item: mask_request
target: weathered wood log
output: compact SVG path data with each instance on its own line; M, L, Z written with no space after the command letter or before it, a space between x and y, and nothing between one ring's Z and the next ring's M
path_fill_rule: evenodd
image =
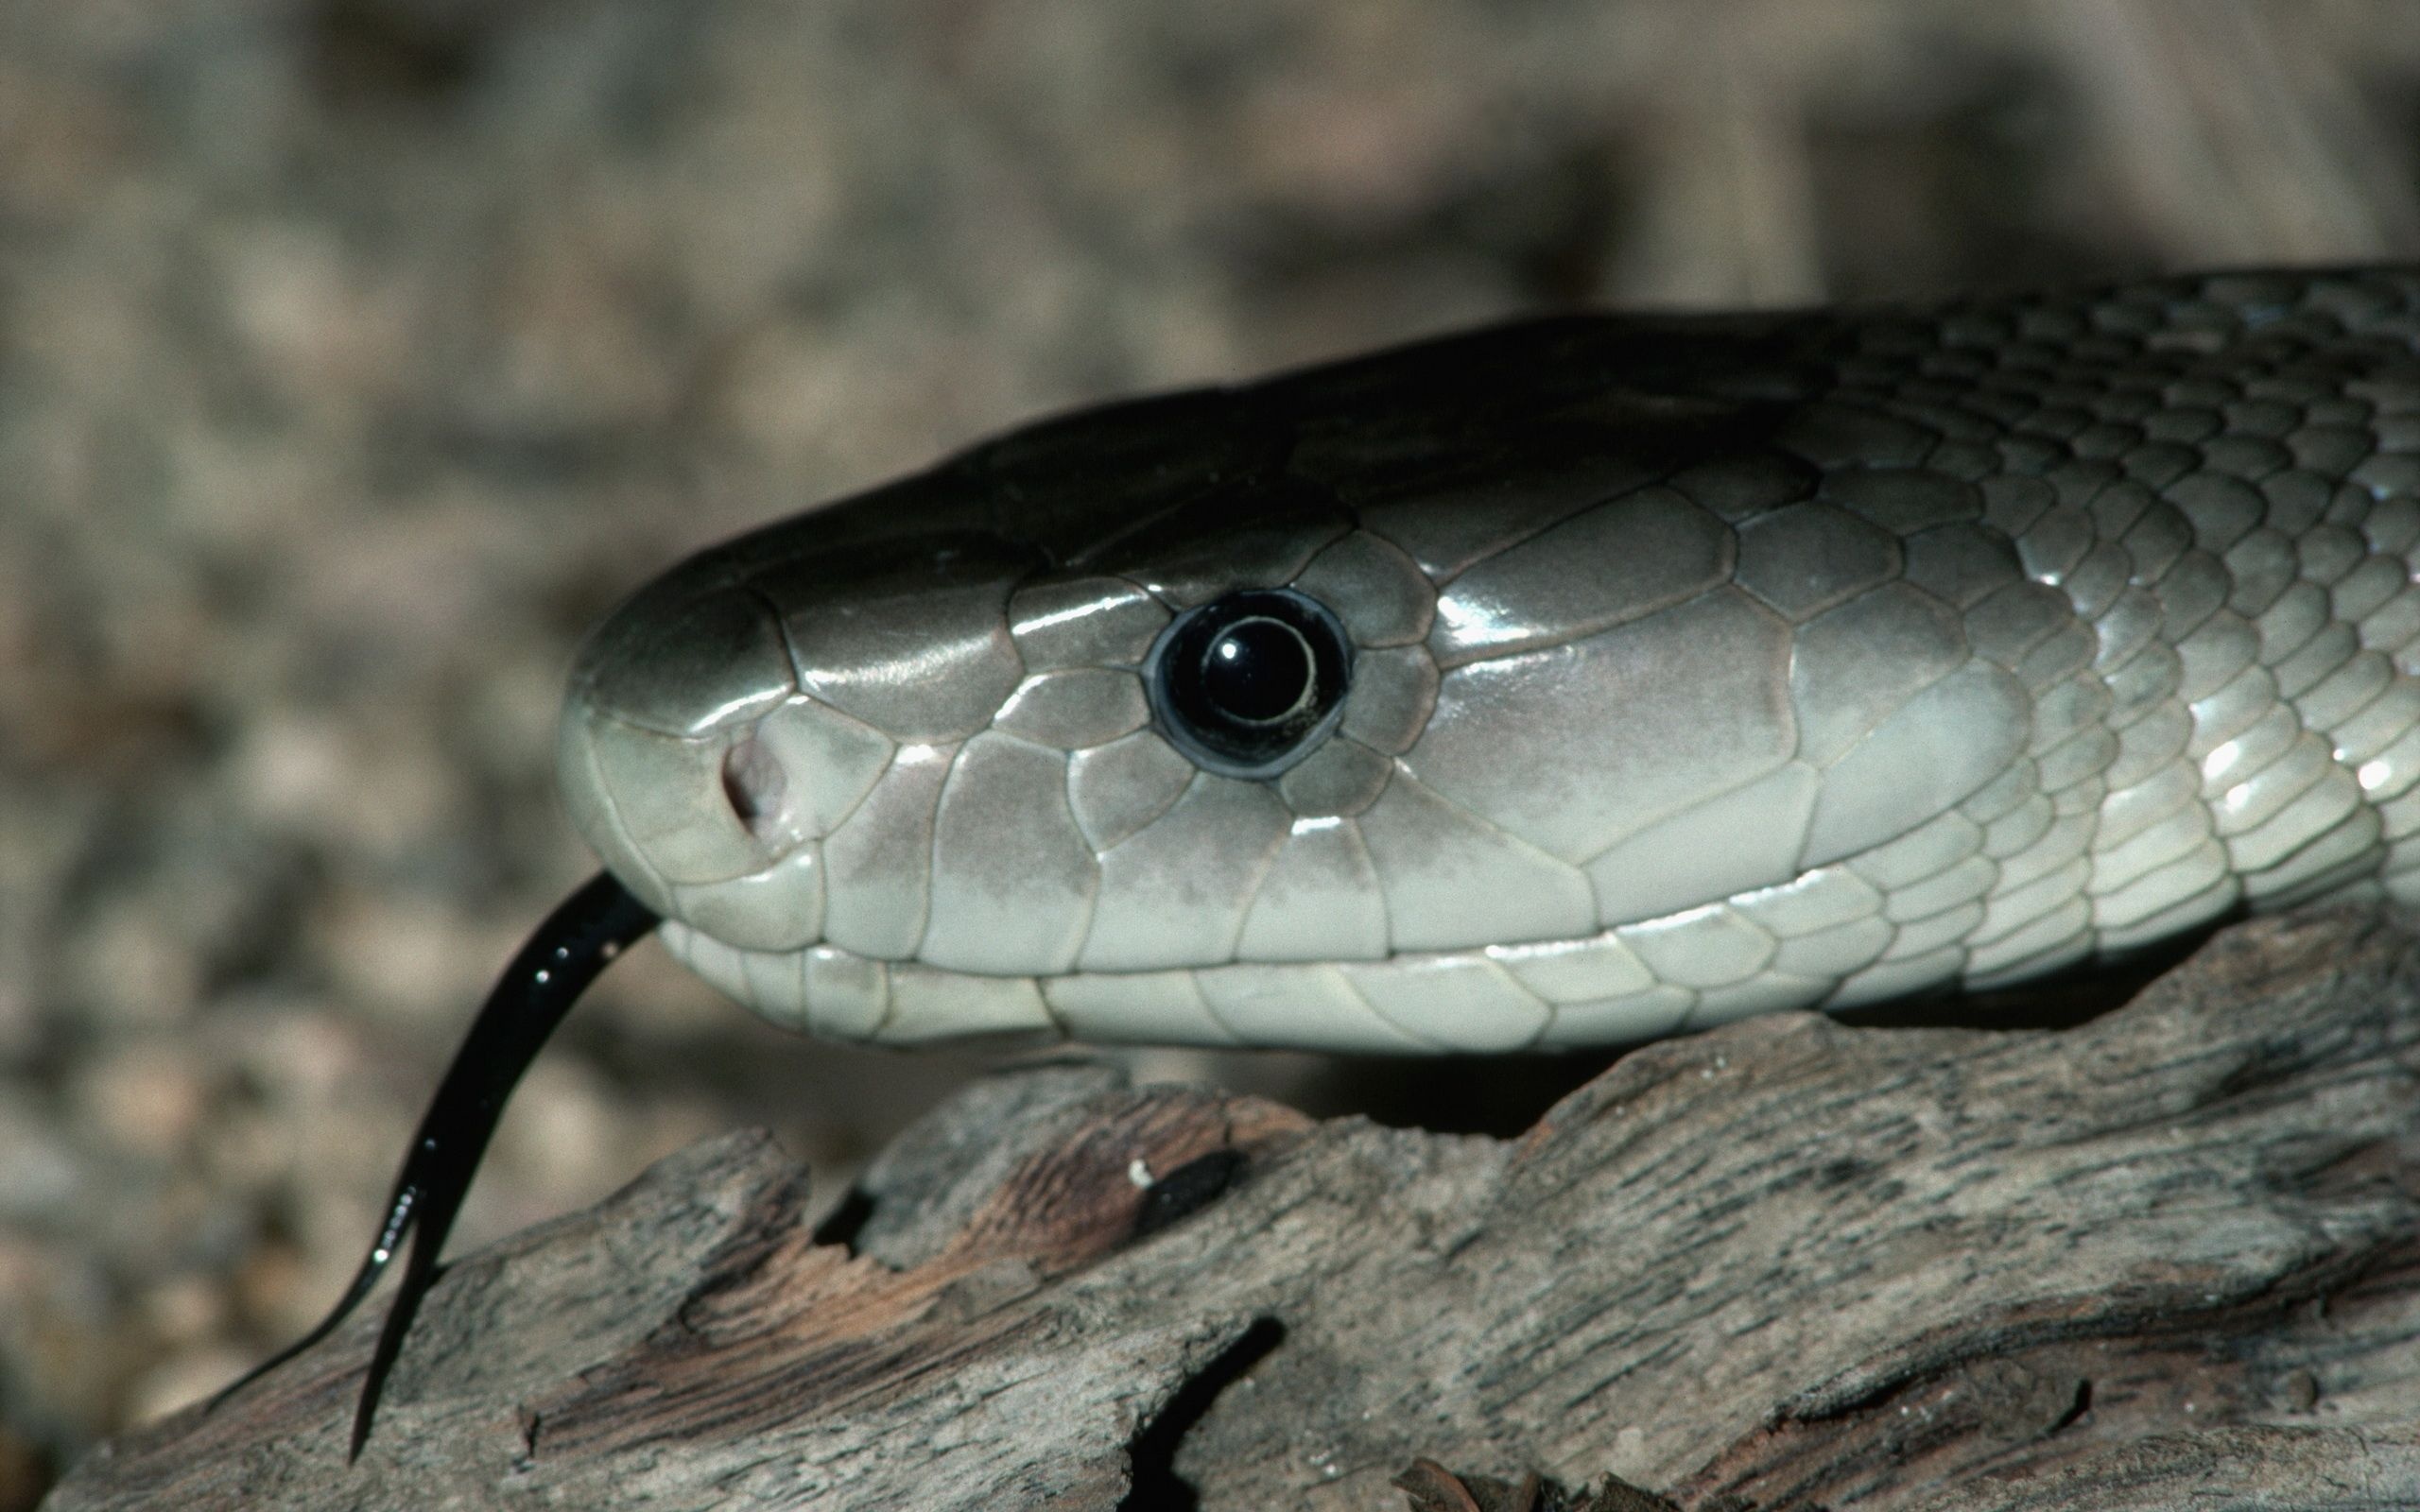
M1549 1477L1538 1506L1644 1507L1608 1474L1693 1509L2411 1508L2420 1501L2420 932L2399 917L2341 911L2235 928L2117 1012L2064 1031L1858 1028L1806 1015L1755 1021L1630 1054L1512 1142L1307 1120L1274 1105L1185 1089L1124 1090L1102 1069L1055 1065L998 1076L935 1114L872 1172L856 1254L803 1229L804 1178L761 1134L738 1133L671 1157L608 1202L458 1262L429 1297L361 1462L346 1465L345 1429L376 1319L368 1316L211 1415L187 1410L95 1454L55 1494L56 1508L1098 1508L1187 1504L1182 1479L1208 1508L1404 1508L1403 1474L1422 1506L1502 1505L1526 1471Z

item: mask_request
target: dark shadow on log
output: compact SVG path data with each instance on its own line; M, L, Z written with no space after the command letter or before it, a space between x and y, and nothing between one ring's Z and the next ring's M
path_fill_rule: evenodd
M1185 1383L1135 1435L1129 1452L1131 1485L1116 1512L1195 1512L1201 1504L1201 1489L1175 1472L1175 1454L1184 1439L1226 1390L1284 1341L1284 1327L1273 1318L1259 1318L1197 1375Z
M430 1296L360 1466L345 1466L344 1428L376 1318L367 1316L206 1418L188 1411L128 1435L80 1465L52 1500L56 1508L718 1507L1099 1510L1198 1493L1201 1508L1403 1508L1405 1466L1433 1461L1421 1487L1637 1486L1695 1512L2033 1512L2197 1507L2410 1508L2420 1500L2420 936L2404 918L2341 910L2227 930L2123 1008L2065 1030L1877 1029L1793 1014L1631 1053L1512 1140L1311 1120L1270 1103L1184 1089L1128 1090L1101 1067L1050 1064L993 1077L934 1113L869 1169L844 1249L803 1229L804 1177L759 1134L735 1134L677 1155L605 1203L457 1262Z

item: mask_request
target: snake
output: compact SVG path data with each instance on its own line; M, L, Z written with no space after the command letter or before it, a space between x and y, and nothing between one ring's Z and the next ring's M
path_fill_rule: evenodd
M525 946L438 1092L360 1278L309 1346L358 1303L408 1232L415 1247L354 1417L354 1453L502 1099L589 975L648 929L704 980L777 1025L874 1045L986 1038L1481 1056L1633 1043L1761 1013L2010 985L2146 946L2235 914L2325 897L2420 897L2420 267L2205 274L1937 303L1772 313L1550 316L1227 386L1118 403L1021 428L910 476L761 527L685 559L609 613L575 654L556 756L566 810L607 868Z

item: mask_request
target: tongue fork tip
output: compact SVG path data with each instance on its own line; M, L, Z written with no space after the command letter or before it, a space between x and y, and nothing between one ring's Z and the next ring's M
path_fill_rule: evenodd
M512 1089L579 995L625 948L653 929L660 919L608 872L600 872L556 907L516 954L481 1007L424 1112L394 1185L378 1234L347 1290L330 1314L308 1333L209 1399L205 1413L327 1337L360 1305L408 1237L411 1246L399 1288L373 1349L350 1433L348 1461L356 1460L368 1435L381 1393L424 1296L434 1281L443 1243Z

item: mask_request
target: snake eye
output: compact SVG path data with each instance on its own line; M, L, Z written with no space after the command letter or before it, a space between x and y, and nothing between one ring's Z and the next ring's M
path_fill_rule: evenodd
M1158 724L1170 741L1204 769L1236 778L1273 777L1309 753L1340 718L1351 666L1350 644L1332 611L1292 589L1238 592L1182 614L1162 632L1146 661L1145 673Z

